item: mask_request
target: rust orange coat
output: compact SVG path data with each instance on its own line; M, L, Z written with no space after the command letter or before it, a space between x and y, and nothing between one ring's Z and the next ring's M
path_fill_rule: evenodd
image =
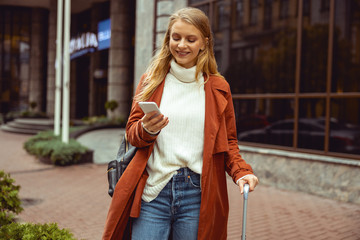
M232 177L234 181L247 174L253 173L251 167L243 159L239 153L237 142L236 125L232 99L229 85L223 78L215 76L210 76L204 87L205 91L205 115L203 164L201 182L202 189L199 225L198 230L198 240L210 239L219 240L227 238L227 224L229 207L228 200L225 171ZM128 140L132 145L138 147L138 151L127 168L117 185L110 206L103 235L103 239L122 239L129 217L138 217L140 213L141 201L141 196L146 182L147 176L146 167L147 161L152 151L156 136L152 136L144 131L139 120L143 117L143 113L138 104L133 103L127 125L126 129ZM160 105L164 84L164 80L159 87L154 92L149 101L153 101ZM139 86L137 92L141 91Z

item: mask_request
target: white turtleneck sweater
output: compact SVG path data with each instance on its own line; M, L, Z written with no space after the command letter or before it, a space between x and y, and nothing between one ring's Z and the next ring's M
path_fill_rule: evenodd
M160 112L169 119L168 125L162 129L156 139L153 151L147 163L147 171L149 174L142 197L144 201L149 202L157 197L161 190L162 190L179 168L186 167L201 175L203 160L205 107L205 102L204 79L201 72L199 76L199 81L196 81L195 76L196 66L188 69L182 67L172 60L170 70L165 79L164 89L160 105Z

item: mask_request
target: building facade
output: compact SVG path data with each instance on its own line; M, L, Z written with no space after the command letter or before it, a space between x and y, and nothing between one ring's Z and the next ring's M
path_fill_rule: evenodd
M75 0L71 2L71 11L70 72L70 117L74 119L80 119L88 116L113 115L124 118L128 115L131 99L134 63L135 7L135 1L97 0L85 2ZM1 94L0 103L0 112L5 115L10 112L18 112L27 110L33 106L33 111L44 112L50 117L54 116L56 53L57 0L13 1L4 0L0 4L0 90ZM113 100L119 103L114 112L106 112L105 103Z
M220 72L230 84L234 102L240 151L246 160L251 163L261 183L285 189L302 191L343 201L360 203L360 117L359 112L360 96L359 65L360 27L359 23L360 3L354 0L208 0L167 0L147 1L138 1L136 22L141 23L136 26L135 69L134 88L146 68L147 63L162 41L169 15L179 8L189 6L200 8L207 14L211 22L215 41L215 54ZM145 22L153 24L153 31L149 29Z
M209 16L215 40L215 53L220 73L224 76L231 86L237 123L238 138L242 155L252 164L262 183L287 189L304 191L344 201L360 203L360 14L360 2L356 0L139 0L99 0L87 1L86 6L82 1L72 0L71 35L72 39L71 72L71 118L104 115L127 116L134 91L151 58L161 44L170 14L180 8L188 6L200 8ZM33 1L31 7L19 1L9 1L0 7L0 113L26 109L34 102L38 111L45 111L50 118L54 114L56 27L56 0ZM104 111L104 103L113 99L120 105L113 113ZM91 41L95 33L96 43Z

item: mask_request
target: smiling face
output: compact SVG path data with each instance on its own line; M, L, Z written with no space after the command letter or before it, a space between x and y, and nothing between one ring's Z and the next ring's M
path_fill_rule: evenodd
M199 30L193 25L181 20L176 20L176 22L172 25L170 33L170 38L169 45L170 51L177 63L181 66L185 68L190 68L195 66L199 52L205 48L204 40Z

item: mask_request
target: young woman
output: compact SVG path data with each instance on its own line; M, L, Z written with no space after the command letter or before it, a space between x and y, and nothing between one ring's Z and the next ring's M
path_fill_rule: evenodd
M128 237L132 239L172 239L177 240L190 239L227 239L228 201L225 170L243 192L244 183L250 184L250 191L254 190L258 180L251 168L241 157L237 143L235 119L232 99L229 85L218 72L213 50L213 39L208 18L201 10L194 8L183 8L171 16L161 49L152 60L137 89L126 128L126 132L129 142L138 148L137 152L116 187L108 215L103 239L120 239ZM161 112L159 116L154 111L145 115L139 106L140 101L152 101L157 103Z

